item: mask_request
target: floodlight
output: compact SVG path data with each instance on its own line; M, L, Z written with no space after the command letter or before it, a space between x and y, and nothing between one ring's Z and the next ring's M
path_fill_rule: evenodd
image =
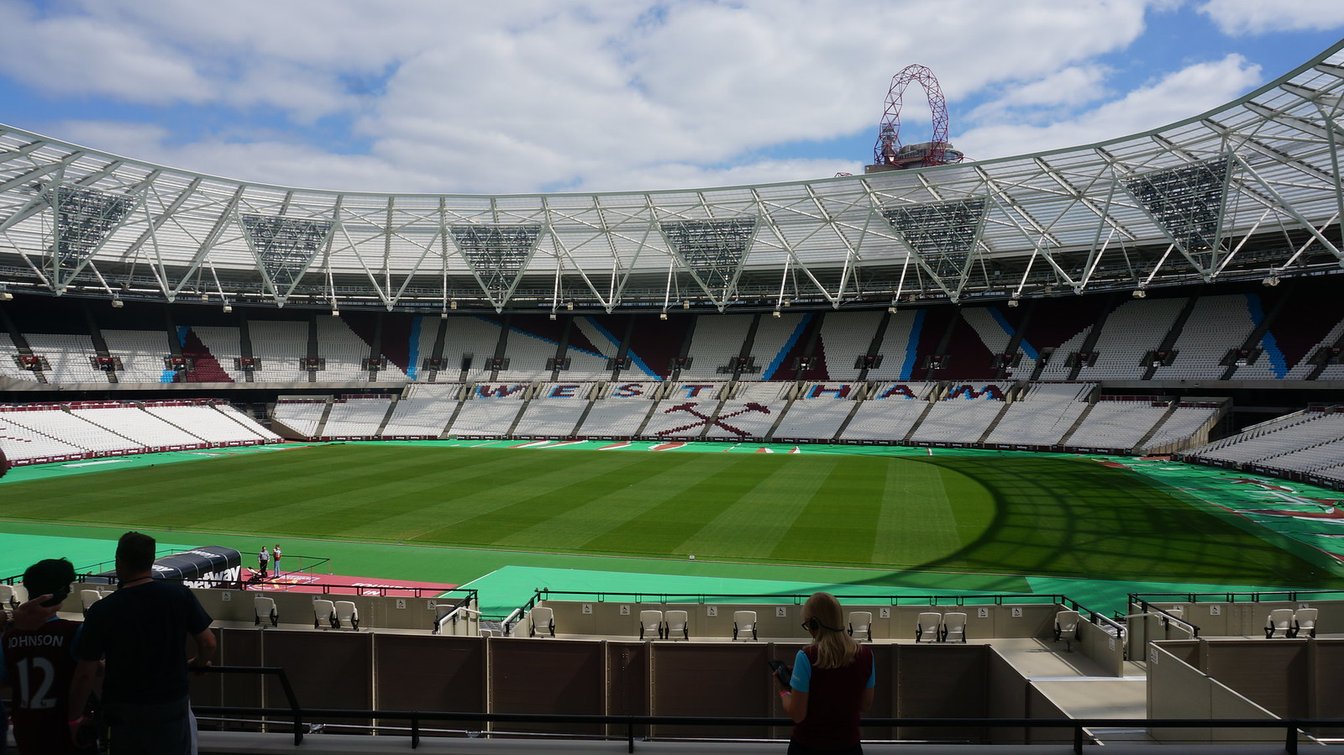
M779 318L781 317L781 313L779 309L775 309L774 311L773 309L772 316L775 318Z
M113 298L111 302L111 307L118 309L122 308L125 304L118 298Z
M232 306L226 303L222 308L223 313L228 314L232 312Z
M668 319L666 310L662 312L660 312L659 317L660 320L666 320Z
M1146 292L1142 289L1135 289L1132 293L1132 297L1135 299L1142 299L1146 297Z
M336 317L338 317L340 314L339 310L336 308L334 306L331 310L331 316Z

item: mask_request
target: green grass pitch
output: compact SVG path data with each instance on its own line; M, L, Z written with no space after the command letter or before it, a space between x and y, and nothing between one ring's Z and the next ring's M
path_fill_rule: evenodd
M1041 456L778 454L672 453L474 449L365 444L316 446L271 453L145 467L4 485L4 519L124 528L225 535L245 543L310 538L564 554L585 554L762 564L856 567L889 572L922 571L1303 586L1342 586L1338 578L1226 518L1126 470L1109 468L1088 459Z

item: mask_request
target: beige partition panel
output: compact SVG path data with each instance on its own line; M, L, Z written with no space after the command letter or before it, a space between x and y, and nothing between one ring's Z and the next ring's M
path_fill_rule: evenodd
M1027 717L1034 719L1067 719L1068 717L1059 707L1037 688L1033 685L1027 689ZM1057 728L1029 727L1026 732L1026 744L1059 743L1072 741L1072 729L1066 728Z
M275 603L281 625L304 625L311 626L314 618L312 604L313 599L342 600L355 602L362 628L422 629L429 633L436 617L436 604L443 602L457 603L457 599L446 599L344 594L319 594L260 589L239 590L233 589L212 588L192 590L206 611L215 621L253 624L255 616L255 597L270 597ZM71 610L79 611L78 590Z
M1029 681L998 653L991 653L987 661L987 716L997 718L1025 718L1028 714L1027 700ZM988 732L989 740L996 744L1020 744L1026 742L1026 729L1019 727L994 727Z
M1080 647L1084 655L1095 661L1109 674L1118 677L1124 676L1125 642L1099 626L1080 618L1078 628L1079 637L1074 644Z
M1159 644L1150 644L1148 658L1148 704L1150 718L1275 719L1275 715L1233 689L1186 663ZM1150 732L1154 739L1170 742L1264 742L1281 741L1284 733L1276 729L1239 729L1233 728L1155 729Z
M1344 641L1334 640L1317 640L1309 643L1308 647L1312 673L1312 681L1309 697L1309 704L1312 718L1344 719L1344 672ZM1317 736L1337 738L1344 735L1344 727L1316 731Z

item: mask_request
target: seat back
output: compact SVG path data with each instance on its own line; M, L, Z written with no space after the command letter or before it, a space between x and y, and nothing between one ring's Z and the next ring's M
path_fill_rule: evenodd
M1294 631L1296 635L1305 630L1310 636L1315 637L1316 631L1316 625L1318 614L1318 609L1314 608L1300 608L1295 611L1294 616Z
M937 640L939 635L939 630L942 620L942 615L938 612L922 612L917 616L916 631L916 641L922 641L926 640L931 642Z
M7 584L0 584L0 605L13 605L13 588Z
M745 639L748 634L752 640L757 639L757 615L755 611L744 610L733 612L733 639L736 640L740 637Z
M942 632L942 641L955 641L966 642L965 632L967 620L967 615L963 612L948 612L943 615L941 634Z
M359 617L356 604L352 601L336 601L333 605L338 622L343 626L348 624L357 629Z
M1275 609L1270 612L1266 624L1266 629L1267 637L1272 637L1277 635L1288 636L1291 630L1294 613L1293 609L1285 608L1281 609Z
M256 625L261 625L264 618L273 626L278 626L278 614L274 599L270 597L262 596L256 596L254 599L254 607L255 621Z
M688 624L688 612L684 610L670 610L665 612L666 630L666 636L671 639L675 639L678 634L684 639L689 639Z
M15 584L10 586L12 591L11 606L16 607L28 601L29 597L26 587L21 584Z
M326 599L313 599L314 615L314 625L316 629L324 622L331 624L335 623L335 606L332 600Z
M1062 610L1057 612L1055 619L1055 628L1057 635L1071 635L1076 632L1079 619L1079 612L1071 610Z
M642 610L639 615L640 624L639 631L639 635L640 639L653 636L662 637L662 629L663 613L659 610Z
M91 606L101 599L102 595L99 591L92 589L84 589L80 591L81 603L83 610L87 611Z
M554 618L553 609L546 607L537 607L532 609L530 616L529 636L545 636L554 637Z
M872 613L867 611L856 611L850 613L848 617L848 631L851 636L864 639L871 641Z

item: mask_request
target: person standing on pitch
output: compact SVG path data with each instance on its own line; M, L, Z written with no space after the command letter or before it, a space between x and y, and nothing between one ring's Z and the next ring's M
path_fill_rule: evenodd
M282 552L280 544L277 543L274 547L272 554L273 569L272 573L274 578L279 578L281 574L281 564Z
M875 692L875 659L870 649L855 642L844 629L841 606L834 596L823 591L812 595L802 608L803 626L813 638L813 643L798 651L787 689L781 689L779 694L785 711L795 723L788 751L789 755L861 755L860 730L861 712L871 707Z
M259 563L259 568L258 570L261 578L266 579L268 572L268 563L270 559L270 555L265 545L263 545L258 555Z
M116 573L120 584L118 590L89 607L74 650L78 663L71 686L68 715L72 729L79 725L101 659L105 661L102 707L110 755L188 755L196 751L195 730L188 694L188 670L209 667L217 642L209 627L212 621L190 589L180 582L152 578L156 543L152 537L133 531L122 535L116 550ZM189 659L185 650L189 638L194 645L195 655Z

